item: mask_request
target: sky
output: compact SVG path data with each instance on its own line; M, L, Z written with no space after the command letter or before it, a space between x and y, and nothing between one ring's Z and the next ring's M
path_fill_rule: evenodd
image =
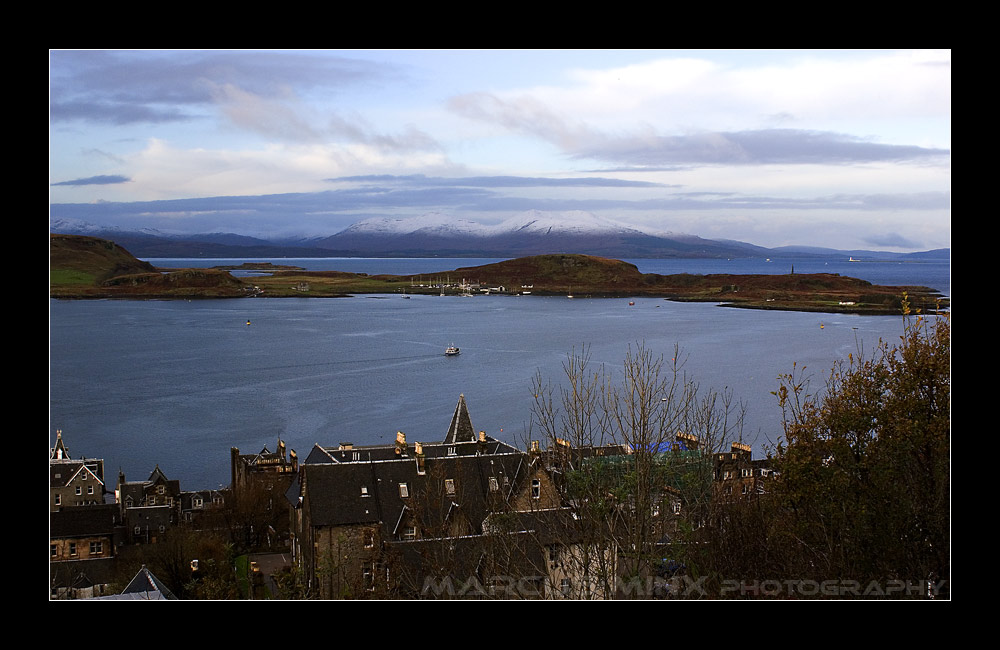
M408 218L436 212L455 219L495 224L533 209L564 214L577 210L636 227L772 246L799 245L906 252L951 247L951 52L947 50L261 50L49 50L49 104L50 220L65 218L130 229L151 228L167 233L230 232L267 238L327 236L370 217Z

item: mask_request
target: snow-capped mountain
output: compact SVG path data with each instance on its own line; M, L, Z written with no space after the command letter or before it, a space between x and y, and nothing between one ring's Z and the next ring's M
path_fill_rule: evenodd
M458 219L436 212L432 212L417 217L403 218L371 218L360 221L341 231L339 235L378 235L388 236L411 235L417 233L445 236L464 236L468 235L479 236L484 235L489 227L469 220Z
M332 236L311 242L314 246L356 255L427 255L460 256L466 255L511 257L556 252L582 252L610 257L665 256L740 256L748 254L735 243L721 244L693 236L661 233L628 225L583 211L550 212L530 210L493 225L485 225L434 212L411 218L377 218L363 220Z
M230 233L205 233L185 235L169 235L149 229L129 231L113 227L105 227L69 219L52 219L50 233L82 234L113 239L139 257L236 257L257 255L318 257L327 256L380 256L515 257L557 252L580 253L619 258L646 257L740 257L759 253L762 249L738 242L705 240L696 236L661 232L632 226L582 211L551 212L530 210L495 224L484 224L435 212L407 218L371 218L360 221L331 236L291 241L271 241Z
M157 237L167 237L167 235L155 229L145 228L127 231L115 226L103 226L77 219L67 218L55 218L50 221L50 232L54 233L88 235L99 237L105 237L117 233L126 233L147 235Z

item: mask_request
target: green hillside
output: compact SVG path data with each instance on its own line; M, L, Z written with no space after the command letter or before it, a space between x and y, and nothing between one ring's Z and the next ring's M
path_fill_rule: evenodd
M237 297L245 294L244 284L225 271L208 269L184 269L168 273L162 272L152 265L137 259L125 249L108 240L85 236L50 234L50 297L105 298Z

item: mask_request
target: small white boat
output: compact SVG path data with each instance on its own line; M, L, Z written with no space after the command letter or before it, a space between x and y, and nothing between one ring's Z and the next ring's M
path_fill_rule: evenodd
M455 356L460 354L460 348L454 346L450 346L446 349L445 354L447 356Z

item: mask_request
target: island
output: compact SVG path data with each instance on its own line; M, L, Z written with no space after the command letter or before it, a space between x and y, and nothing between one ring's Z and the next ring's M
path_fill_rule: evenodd
M51 234L50 239L50 297L66 299L102 298L141 299L344 297L361 294L441 295L572 296L583 298L655 297L673 301L714 302L721 306L759 309L867 314L935 313L948 309L948 300L933 288L914 286L879 286L863 280L829 273L745 274L642 274L633 263L581 254L536 255L489 264L414 275L367 274L336 271L310 271L299 267L260 263L202 269L160 269L139 260L111 241L85 236ZM237 269L263 272L248 278L236 278L228 271Z

